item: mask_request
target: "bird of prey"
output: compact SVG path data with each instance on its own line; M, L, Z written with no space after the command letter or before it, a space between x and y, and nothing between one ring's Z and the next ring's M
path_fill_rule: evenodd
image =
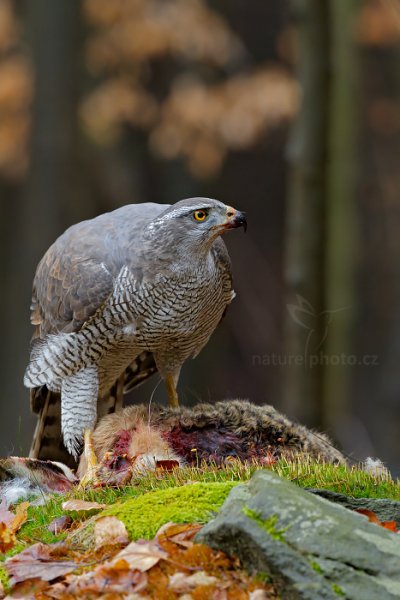
M66 230L47 251L39 264L34 279L30 321L35 326L29 362L23 382L31 391L31 406L39 416L30 456L65 461L65 448L75 460L80 452L85 432L93 429L99 415L114 411L123 391L135 386L157 369L166 386L170 407L178 406L177 384L183 363L200 352L221 320L234 295L229 255L220 236L228 230L247 225L244 213L213 199L191 198L169 205L149 203L126 206L75 225Z

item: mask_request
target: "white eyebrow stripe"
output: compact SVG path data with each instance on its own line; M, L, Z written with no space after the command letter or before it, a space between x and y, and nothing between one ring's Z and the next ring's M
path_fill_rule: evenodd
M188 205L177 208L166 214L158 218L154 221L159 222L177 217L184 216L184 215L199 209L210 209L214 206L204 202L199 202L198 204L189 206Z

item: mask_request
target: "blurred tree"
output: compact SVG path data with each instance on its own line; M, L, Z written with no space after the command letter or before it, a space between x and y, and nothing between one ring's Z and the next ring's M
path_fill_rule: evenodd
M289 414L294 415L303 422L314 426L321 423L321 402L323 386L323 366L317 364L311 368L310 357L319 352L325 337L324 263L325 259L325 203L327 188L327 164L330 99L330 12L328 3L317 0L297 0L292 4L293 18L297 28L298 50L298 75L302 90L302 101L300 111L294 126L288 149L290 168L286 213L285 261L286 307L284 315L285 335L286 376L283 382L283 408Z
M330 318L326 337L322 350L327 359L323 364L324 384L322 397L323 425L351 452L353 433L350 426L354 404L352 400L352 366L354 369L354 318L358 308L355 278L358 265L358 219L356 197L357 167L357 152L359 136L359 101L358 84L359 62L354 32L361 4L359 0L332 0L330 4L331 44L331 71L330 116L327 133L329 137L326 224L325 271L323 281L325 288L325 307Z
M284 381L284 409L310 425L323 425L343 441L344 422L349 412L351 385L349 359L354 333L353 312L355 308L354 285L357 235L355 199L356 98L356 55L354 35L354 22L359 4L358 0L332 0L331 4L315 0L298 0L292 5L298 30L299 52L298 69L303 92L301 109L289 145L289 157L291 168L287 207L286 258L287 310L285 314L286 354L290 362L287 376Z
M241 150L251 147L270 129L290 120L297 110L297 85L288 70L276 65L266 65L256 70L249 68L249 58L240 39L220 16L201 0L136 0L132 2L117 1L110 7L108 0L85 0L85 13L92 32L87 42L86 57L89 72L99 81L84 100L81 113L86 132L98 145L112 146L122 135L127 125L148 131L150 149L157 155L169 160L184 157L194 177L207 179L217 174L229 150Z
M79 175L77 135L78 71L79 64L80 4L77 0L58 0L49 4L44 0L35 2L26 2L21 9L32 51L32 61L34 68L34 87L35 91L29 140L25 135L24 144L29 145L30 161L23 187L19 190L16 202L8 206L8 221L17 224L9 236L5 253L10 269L8 273L6 308L3 314L7 315L3 328L5 344L0 347L0 361L5 370L6 375L3 380L4 397L12 398L20 415L28 412L27 394L22 385L22 375L27 362L31 329L29 325L29 308L33 275L39 259L50 244L65 227L65 223L81 219L91 213L87 197L84 203L75 184ZM10 428L16 429L15 415L2 405L2 420ZM14 430L14 439L28 440L25 429L20 432ZM18 169L27 168L27 156L20 150L17 156L25 161ZM27 102L27 92L19 89L18 102ZM12 149L8 146L9 158Z
M17 309L23 292L14 260L14 240L18 232L18 204L21 179L26 172L28 164L28 145L30 122L30 106L33 92L31 63L21 40L21 22L16 17L11 0L0 0L0 254L1 258L0 277L0 327L2 334L2 344L0 344L0 360L3 392L0 404L0 419L5 431L12 431L12 444L18 447L21 443L17 413L10 411L10 404L14 407L14 401L21 375L15 368L15 363L23 354L23 350L14 344L14 329L16 324L22 323L21 314ZM0 455L10 450L9 441L1 435Z

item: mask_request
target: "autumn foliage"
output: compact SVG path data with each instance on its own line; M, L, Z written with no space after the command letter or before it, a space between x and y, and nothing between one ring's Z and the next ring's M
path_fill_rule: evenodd
M201 544L197 544L192 540L202 526L196 525L178 525L168 524L162 527L153 541L141 540L129 543L121 534L122 524L114 517L99 518L97 525L98 533L103 529L103 535L97 535L95 547L84 551L67 541L47 545L37 542L6 561L6 569L10 577L11 595L68 600L78 597L87 599L100 597L116 600L127 598L153 598L158 600L188 597L197 600L265 600L276 597L273 586L257 582L242 571L238 561Z

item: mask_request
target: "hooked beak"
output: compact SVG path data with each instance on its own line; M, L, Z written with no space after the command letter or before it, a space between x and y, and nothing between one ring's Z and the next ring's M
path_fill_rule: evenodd
M227 207L227 220L223 225L223 229L226 230L243 226L245 233L247 229L247 221L245 213L237 210L231 207Z

